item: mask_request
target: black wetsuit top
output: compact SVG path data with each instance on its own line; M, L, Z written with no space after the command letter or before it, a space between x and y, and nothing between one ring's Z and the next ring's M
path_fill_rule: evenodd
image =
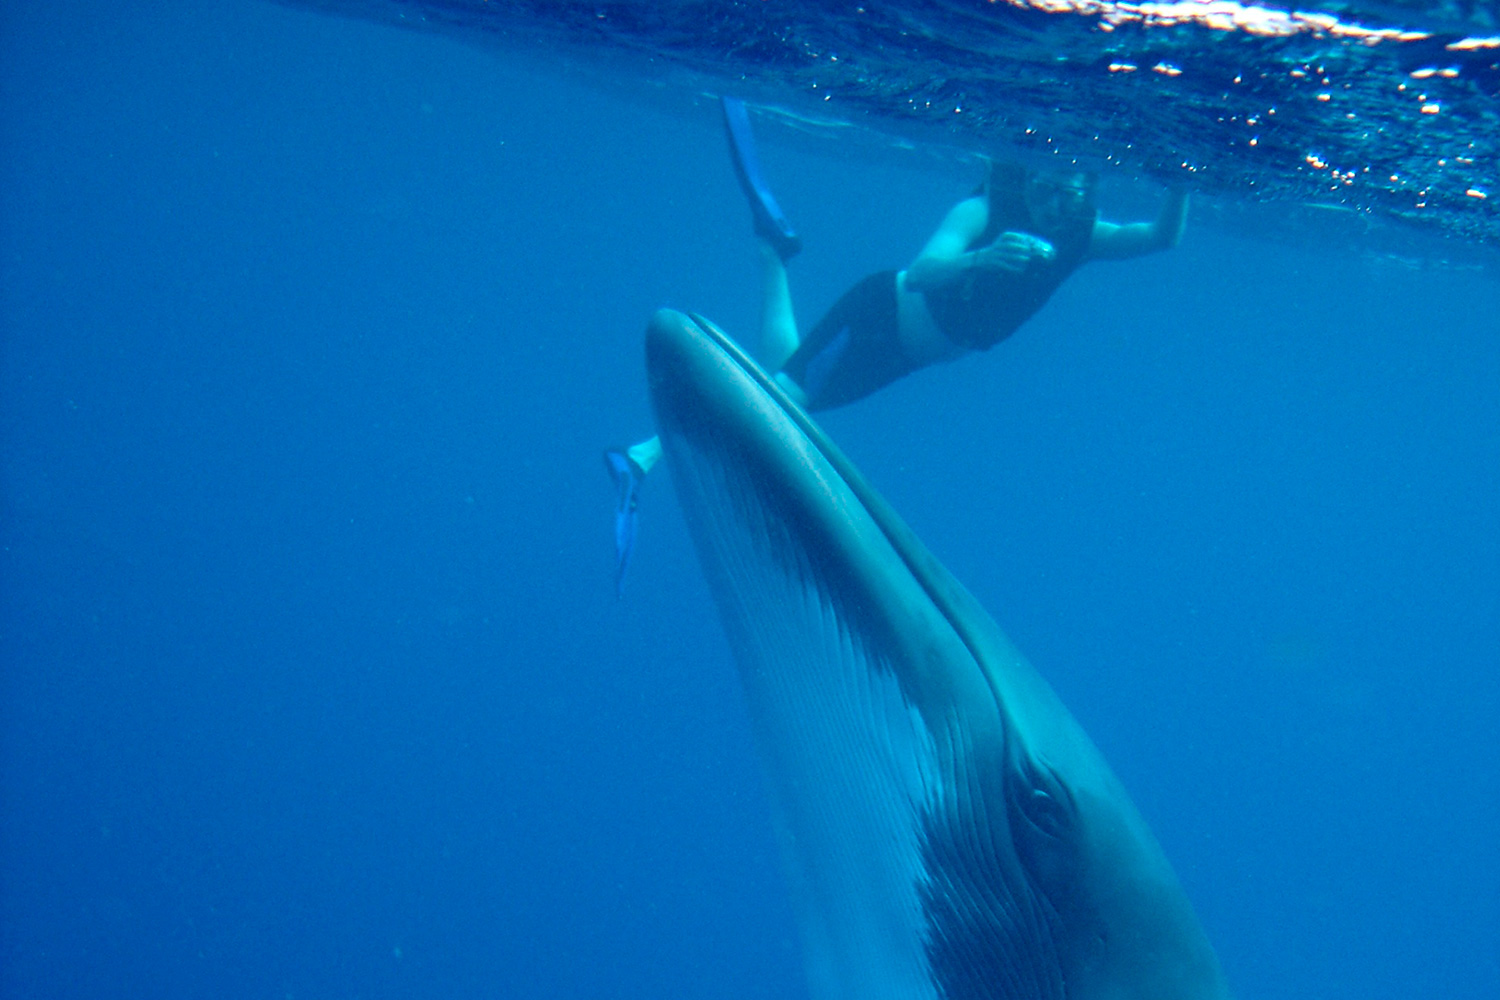
M1059 285L1085 260L1098 212L1091 209L1085 214L1045 227L1034 221L1025 203L1025 191L1031 173L1019 165L1003 164L994 166L988 186L988 218L985 230L964 248L967 253L990 245L1004 232L1017 231L1047 239L1056 251L1050 260L1033 259L1022 272L982 269L954 284L924 293L927 305L940 331L954 344L976 350L986 350L1010 335L1038 311Z
M953 286L925 293L927 304L941 332L955 344L977 350L989 348L1012 333L1044 304L1058 285L1082 263L1087 252L1096 214L1093 210L1050 227L1037 226L1026 207L1023 195L1031 174L1017 165L996 165L988 185L989 210L986 228L967 248L965 252L991 244L1004 231L1020 231L1047 239L1056 250L1052 260L1035 259L1020 273L979 270ZM920 367L907 356L900 341L896 271L872 273L844 294L808 334L781 369L803 389L809 410L822 410L856 401Z

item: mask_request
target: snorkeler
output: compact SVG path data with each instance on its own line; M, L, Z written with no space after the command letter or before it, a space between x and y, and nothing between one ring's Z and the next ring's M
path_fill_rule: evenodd
M1117 224L1100 219L1095 203L1096 176L1082 171L1034 171L1015 164L990 162L985 183L953 208L907 270L870 274L845 293L803 339L797 330L785 264L802 245L771 193L759 165L744 103L727 97L722 104L736 176L751 206L755 232L761 243L763 295L759 361L796 402L813 411L849 404L922 367L995 346L1035 314L1073 271L1090 260L1129 258L1175 247L1185 225L1188 201L1185 191L1172 189L1154 222ZM606 451L605 460L616 489L617 589L622 580L634 543L637 494L641 481L662 456L660 442L654 437L627 449Z

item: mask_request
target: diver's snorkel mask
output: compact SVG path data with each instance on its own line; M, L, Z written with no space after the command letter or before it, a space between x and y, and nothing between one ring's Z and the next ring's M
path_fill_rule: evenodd
M1027 208L1033 219L1040 223L1055 222L1064 223L1093 219L1096 213L1094 178L1088 172L1070 173L1040 173L1031 175L1027 181L1024 196Z

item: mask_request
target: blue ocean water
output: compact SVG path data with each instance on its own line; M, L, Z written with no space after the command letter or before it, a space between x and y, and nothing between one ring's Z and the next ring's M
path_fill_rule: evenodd
M734 671L666 477L647 483L640 545L625 598L616 601L602 445L649 432L640 336L652 308L672 304L749 331L758 309L754 249L710 98L691 88L599 72L585 54L515 53L275 5L224 1L143 7L87 2L0 9L0 456L0 995L7 997L780 997L805 995L799 954ZM1082 270L1024 330L989 354L921 373L822 422L1050 679L1111 761L1163 842L1243 998L1489 996L1500 986L1500 517L1500 290L1482 270L1405 263L1346 232L1340 239L1256 240L1214 220L1242 215L1204 198L1176 252ZM865 272L907 263L946 208L976 182L974 165L916 149L845 145L759 120L765 163L808 245L791 275L804 323ZM1161 189L1107 175L1102 207L1114 218L1149 216Z

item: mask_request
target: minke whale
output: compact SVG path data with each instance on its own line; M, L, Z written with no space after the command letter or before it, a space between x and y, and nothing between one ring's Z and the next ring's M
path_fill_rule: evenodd
M742 678L802 937L812 997L856 1000L1073 998L1077 1000L1196 1000L1229 996L1220 965L1159 845L1094 745L1048 686L968 592L935 559L825 435L728 337L703 318L664 310L648 326L647 353L651 397L669 467Z

